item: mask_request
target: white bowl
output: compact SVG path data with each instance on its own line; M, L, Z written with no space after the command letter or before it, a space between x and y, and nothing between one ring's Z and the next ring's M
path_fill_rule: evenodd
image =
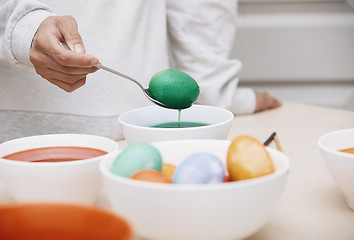
M284 154L271 148L267 148L274 163L276 171L269 175L253 179L233 182L215 184L195 185L153 183L133 180L116 175L110 172L113 159L103 160L100 165L100 169L103 179L104 189L113 207L114 211L128 219L138 235L148 239L161 240L193 240L198 239L209 240L239 239L244 238L256 232L269 220L283 191L289 166L289 160ZM230 141L222 140L180 140L176 141L156 142L152 144L158 148L162 156L163 161L177 165L188 156L194 153L201 152L213 153L225 162Z
M225 109L211 106L201 105L194 105L191 107L181 111L180 122L193 122L206 123L211 125L185 128L162 128L150 127L158 124L178 121L178 110L168 109L157 106L138 108L124 113L119 117L119 121L122 127L124 136L128 143L143 142L149 142L169 140L190 139L226 139L229 130L234 116L231 112Z
M331 175L343 193L349 207L354 211L354 154L340 152L339 150L351 148L354 148L354 128L351 129L341 130L328 133L319 138L318 143L320 148L326 165Z
M110 139L98 136L75 134L55 134L51 135L43 135L27 137L8 141L0 144L0 178L8 189L10 193L18 202L33 201L62 202L67 202L89 204L93 204L99 193L102 187L102 182L98 166L101 159L114 159L118 151L118 144L114 141ZM2 158L7 155L21 151L37 148L48 147L54 147L57 146L67 146L86 147L100 149L109 153L98 157L78 161L58 162L29 162L10 160Z

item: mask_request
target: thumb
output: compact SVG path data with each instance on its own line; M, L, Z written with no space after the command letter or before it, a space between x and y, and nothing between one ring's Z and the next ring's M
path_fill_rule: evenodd
M85 53L85 48L81 36L78 31L78 26L76 20L71 16L65 16L62 20L59 26L60 30L65 42L71 50L76 52L79 53Z

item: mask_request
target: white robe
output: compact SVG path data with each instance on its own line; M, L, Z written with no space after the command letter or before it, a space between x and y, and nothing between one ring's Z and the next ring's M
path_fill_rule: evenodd
M97 57L102 64L117 70L138 80L147 88L151 77L157 72L170 67L171 59L173 55L173 67L190 74L198 83L200 88L200 95L197 103L227 108L236 114L253 113L256 103L254 92L248 88L238 88L238 75L242 67L241 61L229 58L236 29L237 1L185 0L155 0L151 1L141 0L103 0L97 1L75 0L68 1L56 0L33 1L29 0L0 0L0 138L0 142L6 140L29 135L52 133L83 133L101 135L116 139L123 137L117 119L121 113L134 108L152 105L144 96L138 86L127 80L102 70L88 75L86 85L71 93L65 92L37 75L29 59L29 53L32 39L38 27L43 20L52 15L72 15L76 20L87 52Z

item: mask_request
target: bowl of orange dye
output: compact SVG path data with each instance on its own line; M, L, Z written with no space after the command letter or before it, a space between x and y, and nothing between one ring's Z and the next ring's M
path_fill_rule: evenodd
M113 140L103 137L91 135L79 134L51 134L49 135L42 135L20 138L8 141L0 144L0 179L14 199L19 202L36 202L40 201L51 202L65 202L85 204L93 204L100 192L102 187L102 183L98 167L100 161L106 158L114 158L118 150L118 144Z
M118 215L112 213L100 208L81 205L50 203L23 203L21 204L4 204L0 205L0 239L23 240L23 239L30 240L46 239L55 240L131 240L133 237L133 231L130 225L125 219Z
M349 129L334 131L326 134L320 137L318 141L319 149L320 147L323 157L324 161L329 172L337 184L339 188L342 192L350 209L354 210L354 128Z

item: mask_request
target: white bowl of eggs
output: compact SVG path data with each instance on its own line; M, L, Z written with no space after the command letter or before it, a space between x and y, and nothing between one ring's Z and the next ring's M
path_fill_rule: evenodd
M131 110L122 114L118 119L122 127L123 134L128 143L145 142L150 142L170 140L193 139L226 139L234 117L233 113L225 109L217 107L204 105L192 105L191 107L178 111L180 110L169 109L157 106L144 107Z
M232 141L204 139L194 140L181 140L147 143L142 142L129 145L118 154L116 158L103 160L100 165L100 169L106 194L115 212L125 217L132 225L138 235L146 239L165 240L195 239L212 240L241 239L251 235L260 229L270 219L273 212L283 191L289 166L289 160L284 154L274 149L266 147L253 137L242 135Z

